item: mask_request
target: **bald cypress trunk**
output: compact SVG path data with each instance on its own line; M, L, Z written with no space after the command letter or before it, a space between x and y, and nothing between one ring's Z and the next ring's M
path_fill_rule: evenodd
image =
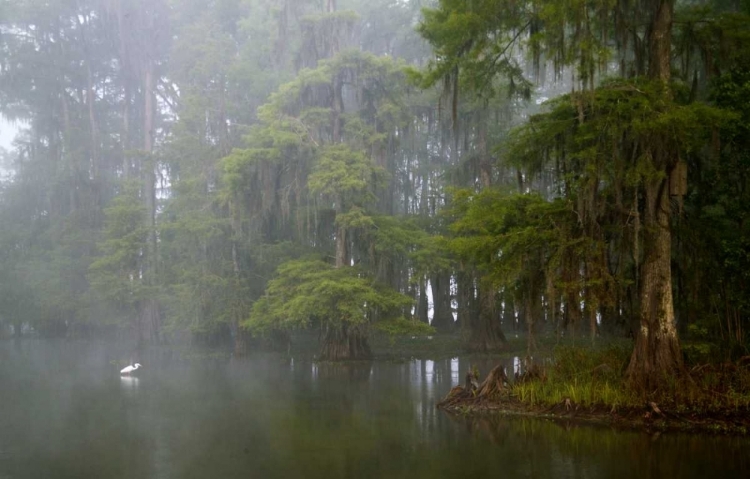
M325 323L324 336L320 357L324 360L331 360L336 361L340 360L363 359L369 358L371 354L367 339L367 331L365 325L351 323L346 317L336 320L331 319ZM339 225L336 230L335 249L335 268L341 268L350 267L347 228L343 225ZM337 215L343 214L343 199L339 198L337 205Z
M142 169L144 176L144 191L146 210L146 226L148 231L146 260L143 266L145 283L151 288L155 288L157 283L157 252L156 223L156 186L155 163L153 159L155 121L155 75L153 62L147 59L144 74L144 142L145 164ZM141 306L139 327L143 329L139 333L139 339L144 339L144 333L151 342L160 342L160 309L157 300L152 297L141 302Z
M125 14L123 10L122 0L118 0L116 4L116 11L118 30L118 43L120 68L123 79L122 127L121 133L122 163L122 172L125 179L130 178L131 160L129 154L130 146L130 114L131 90L131 82L130 65L128 61L128 45L125 30Z
M427 292L425 284L426 280L422 278L419 283L418 292L417 313L416 315L419 321L425 323L429 323L429 302L427 296Z
M469 349L480 352L487 352L501 350L507 340L501 328L499 313L497 309L496 294L490 284L481 284L478 280L476 286L477 292L478 314L473 316L470 328L471 334L469 342ZM479 177L481 188L485 190L492 187L492 165L487 142L487 120L485 111L479 112L477 143L479 158Z
M643 220L644 259L640 272L640 296L639 327L635 346L627 372L629 378L636 385L650 389L661 384L665 376L670 376L680 371L683 365L675 321L672 290L671 267L671 206L669 194L669 175L677 161L676 154L657 142L651 146L653 162L665 173L662 178L648 181L644 187L645 209ZM672 0L654 0L654 15L649 33L649 76L654 80L661 82L665 91L665 95L669 95L671 37L674 4Z
M367 359L371 357L371 352L368 344L365 326L361 325L352 325L345 321L335 325L331 324L326 328L320 358L323 360L337 361L342 360Z
M334 321L328 322L324 333L324 338L321 353L321 359L328 360L335 360L364 359L369 358L371 354L367 338L367 333L365 325L352 324L345 318L338 322ZM349 267L347 232L345 226L338 226L336 236L336 251L335 262L336 268L344 268Z
M649 389L659 384L666 375L670 375L681 370L683 365L674 313L670 262L671 258L670 199L666 180L657 180L648 185L645 190L647 208L644 218L644 241L646 245L644 262L641 268L639 324L635 346L627 372L630 379L636 384Z
M470 330L471 334L469 342L469 349L476 352L491 352L501 350L506 342L506 338L500 326L500 319L494 292L489 288L478 288L478 301L479 311L477 315L471 317L472 321Z
M450 280L450 275L446 273L440 273L432 276L430 283L433 300L433 317L432 326L437 330L443 332L448 332L454 329L454 320L451 301Z
M240 223L239 213L234 205L231 202L229 206L231 217L231 225L233 236L231 246L232 264L235 284L234 285L234 290L241 290L241 285L242 279L240 275L240 266L237 240L242 234ZM238 355L244 355L248 350L248 337L250 333L240 326L243 311L240 303L241 299L235 295L235 306L233 309L233 316L230 326L234 336L234 352Z

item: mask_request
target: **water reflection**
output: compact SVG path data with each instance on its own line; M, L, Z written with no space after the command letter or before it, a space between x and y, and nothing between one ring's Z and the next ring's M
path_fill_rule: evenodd
M138 390L139 384L139 378L135 376L120 376L120 384L123 391L132 395L136 394Z
M456 386L460 381L459 372L459 358L451 358L450 361L451 383Z
M499 362L497 358L459 358L397 362L321 363L270 355L224 361L187 361L166 355L149 357L148 377L117 377L110 363L119 352L90 346L73 348L57 344L27 344L17 350L0 341L0 477L21 478L29 477L186 478L216 477L229 478L260 477L269 478L426 477L586 477L591 478L628 477L750 477L750 439L665 435L655 439L644 434L527 419L492 417L469 418L449 416L437 410L434 405L475 364L483 375ZM511 372L521 371L524 359L510 357L499 361Z

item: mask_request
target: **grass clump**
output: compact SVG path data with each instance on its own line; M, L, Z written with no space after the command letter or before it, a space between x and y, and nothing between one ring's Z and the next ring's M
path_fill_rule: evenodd
M512 394L522 402L536 406L549 406L565 403L589 407L602 404L615 407L635 404L636 399L624 384L622 375L630 355L629 349L625 345L616 344L598 348L584 348L568 346L562 346L555 349L552 364L532 375L528 371L512 385Z
M665 377L658 391L637 390L631 387L624 375L631 353L630 344L612 344L596 348L587 348L564 346L555 349L552 362L542 369L537 367L534 374L529 374L530 369L511 385L511 394L521 402L534 406L553 406L563 404L567 407L576 407L639 408L653 401L661 407L677 413L719 415L745 414L750 411L750 360L746 358L736 362L692 364L688 361L684 375Z

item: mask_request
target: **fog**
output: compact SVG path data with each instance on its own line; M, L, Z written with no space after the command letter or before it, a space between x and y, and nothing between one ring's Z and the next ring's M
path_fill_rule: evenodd
M256 355L242 358L183 352L151 351L141 356L144 368L138 377L119 377L116 371L130 350L102 342L48 341L0 341L0 409L0 478L63 477L156 478L243 477L289 478L412 477L440 477L469 471L477 476L534 477L665 477L700 478L713 473L729 479L747 477L750 442L746 439L715 436L655 435L565 424L530 418L491 416L475 418L446 415L434 407L434 402L474 365L486 370L494 361L462 358L349 364L317 363L303 358L291 359L282 355ZM512 357L505 366L513 368Z
M11 123L4 119L0 118L0 147L7 149L11 149L13 140L18 131L17 126Z
M750 383L743 365L750 351L750 252L747 119L750 115L746 4L719 2L586 3L536 2L427 0L0 0L0 479L34 477L490 477L632 477L747 476L748 442L744 439L648 435L521 419L451 417L434 407L476 365L485 373L500 363L509 375L497 386L510 401L527 367L552 368L561 345L580 355L576 367L604 354L608 361L581 372L611 395L590 401L603 411L665 402L682 413L711 405L714 415L734 417L750 403ZM561 391L550 388L544 371L535 375L542 397L523 404L573 404L579 373ZM673 378L685 378L697 391L692 403L675 404ZM737 365L714 382L712 360Z

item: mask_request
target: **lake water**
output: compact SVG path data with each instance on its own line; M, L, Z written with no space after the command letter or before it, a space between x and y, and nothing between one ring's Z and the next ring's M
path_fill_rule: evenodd
M204 357L161 351L138 356L144 367L139 378L120 378L119 370L130 353L121 347L102 343L26 340L0 342L0 479L37 478L363 478L568 478L750 478L750 439L676 434L653 435L580 425L563 425L540 419L491 417L487 419L454 418L436 410L435 404L463 375L470 362L460 360L357 363L348 365L318 364L269 354L246 358ZM484 374L492 365L479 364Z

